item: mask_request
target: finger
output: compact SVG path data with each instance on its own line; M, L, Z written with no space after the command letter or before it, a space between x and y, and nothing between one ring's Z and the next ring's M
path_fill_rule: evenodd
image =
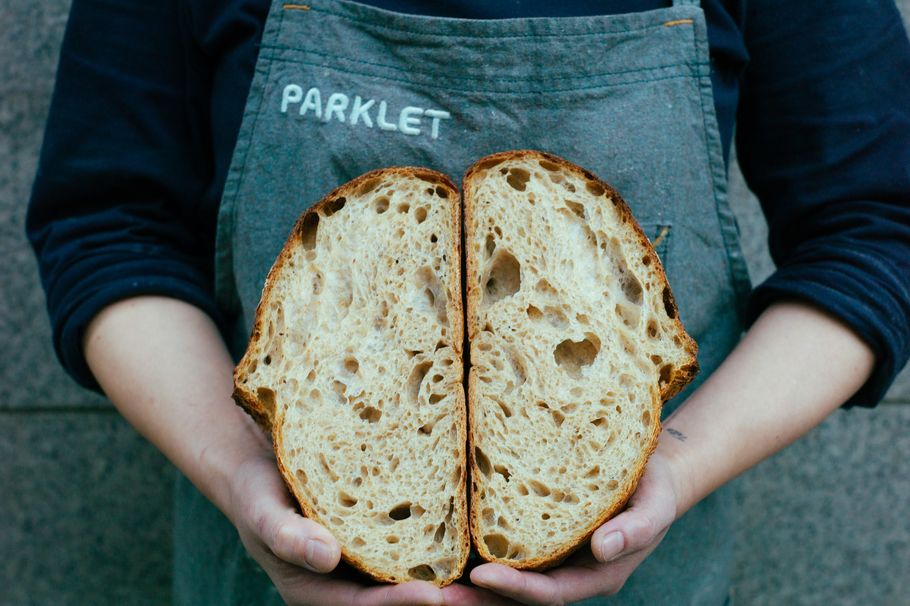
M609 562L645 549L655 544L665 531L667 526L660 524L647 512L629 510L609 522L597 530L592 537L591 547L594 557L601 562Z
M443 594L446 606L509 606L518 604L518 602L482 588L456 583L442 589Z
M421 605L444 605L444 597L441 589L426 581L413 581L397 585L386 585L361 588L357 593L351 606L398 606Z
M366 587L351 581L340 581L331 576L309 576L290 590L285 591L282 597L290 604L342 604L346 606L440 606L444 604L444 599L440 589L427 581L414 581L396 585L379 585Z
M519 571L500 564L484 564L472 570L470 577L473 583L507 597L526 604L537 605L563 604L565 600L561 597L558 584L547 575L535 572Z
M265 498L260 503L256 518L255 527L260 537L271 552L278 558L286 562L303 567L313 572L324 573L334 570L340 559L340 548L338 543L324 527L300 515L293 509L281 506L278 502Z

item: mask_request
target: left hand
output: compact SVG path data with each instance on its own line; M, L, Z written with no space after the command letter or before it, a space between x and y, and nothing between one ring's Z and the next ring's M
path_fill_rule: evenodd
M677 516L680 493L678 484L667 458L658 451L652 455L636 491L630 499L627 509L596 530L591 539L590 550L582 549L557 568L541 573L516 570L504 565L492 563L479 566L471 572L470 578L475 585L522 604L541 605L561 605L592 597L616 594L639 564L656 548ZM490 604L491 594L483 590L456 585L445 589L447 604Z

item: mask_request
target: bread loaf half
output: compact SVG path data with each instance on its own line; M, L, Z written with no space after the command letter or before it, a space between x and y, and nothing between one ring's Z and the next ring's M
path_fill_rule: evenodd
M680 324L675 303L657 256L620 195L592 174L557 157L527 150L486 156L467 171L463 185L467 266L467 324L470 343L469 418L471 477L471 532L481 557L518 568L541 569L558 563L588 538L596 528L620 510L634 490L659 436L661 404L685 386L697 372L696 345Z
M468 556L465 474L465 408L462 365L463 313L461 301L460 204L457 187L444 175L422 168L394 168L368 173L332 192L299 219L267 278L247 352L235 370L235 400L271 432L279 469L305 515L324 525L341 542L343 559L380 581L397 582L421 579L445 586L460 575Z

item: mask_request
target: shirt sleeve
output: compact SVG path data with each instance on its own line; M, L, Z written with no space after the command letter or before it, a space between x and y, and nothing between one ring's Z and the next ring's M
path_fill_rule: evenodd
M749 314L750 322L775 300L795 298L811 302L840 318L871 346L877 359L872 377L846 405L876 405L910 356L910 103L910 44L894 3L889 0L808 2L764 0L750 3L744 30L751 60L745 72L737 124L737 153L746 181L759 198L769 224L770 251L779 269L753 292Z
M217 319L212 290L213 225L203 220L198 202L209 178L211 160L197 126L206 122L199 112L204 103L189 93L184 22L175 2L111 2L107 0L74 0L65 34L45 135L26 220L27 235L37 255L53 331L55 349L64 367L83 387L98 388L82 354L81 341L89 321L105 306L119 299L148 293L174 297L193 303Z

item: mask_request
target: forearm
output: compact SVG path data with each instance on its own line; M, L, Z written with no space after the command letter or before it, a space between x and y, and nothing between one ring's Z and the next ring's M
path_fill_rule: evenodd
M874 356L868 346L846 326L814 307L798 303L780 303L769 307L717 371L665 423L658 448L672 463L679 479L679 515L717 488L805 434L845 401L864 383L873 368Z
M138 297L113 304L101 312L87 328L84 345L87 360L101 387L125 418L143 435L158 448L222 511L230 515L228 480L238 465L252 454L269 453L266 437L231 400L232 378L232 360L214 324L206 314L189 304L161 297Z

